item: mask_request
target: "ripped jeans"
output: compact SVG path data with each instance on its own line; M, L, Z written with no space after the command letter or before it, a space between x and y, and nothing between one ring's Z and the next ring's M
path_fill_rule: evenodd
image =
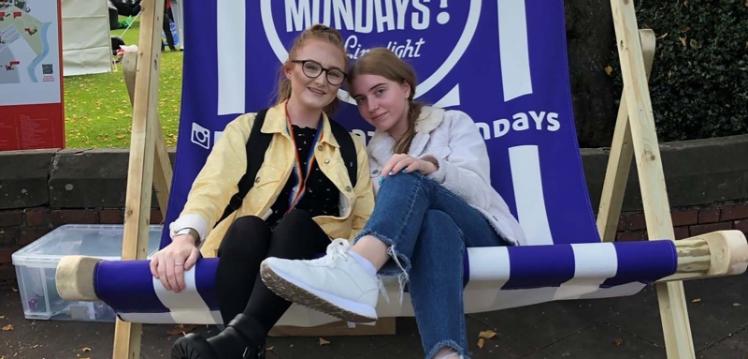
M434 181L422 175L402 173L385 177L377 194L375 208L368 222L355 240L365 235L373 235L390 247L389 251L398 258L397 264L391 258L378 273L385 275L402 273L401 266L409 276L409 290L426 358L432 358L442 347L450 347L468 358L463 300L463 257L467 247L507 245L505 241L499 236L482 214L456 195Z

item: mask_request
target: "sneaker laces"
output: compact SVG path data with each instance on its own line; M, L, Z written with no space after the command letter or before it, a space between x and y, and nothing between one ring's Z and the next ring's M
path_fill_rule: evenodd
M347 253L351 246L348 240L341 238L337 238L332 241L327 247L326 252L326 256L322 258L327 266L332 266L340 259L344 260L348 260L349 255Z

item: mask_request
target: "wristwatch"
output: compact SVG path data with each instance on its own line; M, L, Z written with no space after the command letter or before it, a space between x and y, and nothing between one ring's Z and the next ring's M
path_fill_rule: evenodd
M185 235L190 234L195 240L194 246L199 246L201 241L199 234L195 229L189 227L185 227L178 230L174 232L174 236L181 235Z

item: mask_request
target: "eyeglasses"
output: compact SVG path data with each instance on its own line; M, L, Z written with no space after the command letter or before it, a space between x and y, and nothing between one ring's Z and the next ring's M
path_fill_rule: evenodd
M335 86L340 85L346 77L346 73L339 69L335 68L325 68L319 63L313 60L291 60L292 63L298 63L302 65L302 71L308 78L315 79L321 75L324 70L325 74L325 77L328 83Z

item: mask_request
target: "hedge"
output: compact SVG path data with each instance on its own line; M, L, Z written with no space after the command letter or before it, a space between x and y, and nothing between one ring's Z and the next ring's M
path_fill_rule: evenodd
M650 92L659 138L664 141L715 137L748 133L748 0L710 0L646 1L640 0L637 4L637 17L640 28L652 28L657 36L656 54L650 81ZM611 74L620 91L621 81L619 70ZM613 53L612 63L618 64L617 53Z

